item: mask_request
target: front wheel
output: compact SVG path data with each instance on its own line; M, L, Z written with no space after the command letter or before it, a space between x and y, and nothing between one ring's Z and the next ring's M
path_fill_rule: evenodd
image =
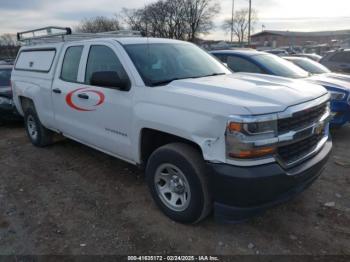
M175 143L164 146L155 151L151 156L148 162L146 170L146 177L149 188L156 203L161 210L170 218L175 221L182 223L197 223L205 218L210 212L212 208L212 204L208 182L207 174L204 161L199 151L195 148L189 145L180 143Z

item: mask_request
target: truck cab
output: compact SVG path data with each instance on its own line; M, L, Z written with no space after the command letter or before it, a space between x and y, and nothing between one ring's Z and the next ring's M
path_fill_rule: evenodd
M235 75L215 58L193 44L175 40L127 36L116 33L73 35L69 29L57 28L64 32L37 37L22 38L27 32L19 34L19 39L27 43L19 52L12 76L14 99L16 106L25 119L26 131L30 140L35 146L42 147L52 144L54 132L143 168L150 191L158 207L170 218L181 223L197 223L209 215L213 209L217 218L227 221L242 221L268 208L286 201L304 190L316 180L323 169L332 148L332 143L329 137L329 95L323 87L307 83L268 76ZM43 31L54 32L52 28Z

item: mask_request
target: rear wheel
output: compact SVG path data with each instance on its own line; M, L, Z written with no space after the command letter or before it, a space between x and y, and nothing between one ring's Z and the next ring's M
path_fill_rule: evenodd
M163 212L170 218L175 221L183 223L196 223L202 220L210 213L212 206L208 183L208 180L204 161L199 151L190 145L179 143L164 146L155 151L151 156L147 164L146 173L147 182L153 197L156 203Z
M25 126L27 135L30 140L32 144L38 147L44 147L49 145L52 144L53 138L53 133L42 125L37 115L35 110L32 108L27 108L25 112Z

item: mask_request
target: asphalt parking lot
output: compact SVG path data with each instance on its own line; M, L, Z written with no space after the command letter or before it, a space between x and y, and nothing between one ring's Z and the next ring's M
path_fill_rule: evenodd
M309 254L320 255L331 254L350 255L350 126L333 131L334 143L334 150L323 175L312 187L292 201L269 211L265 214L246 223L237 225L218 224L212 216L197 226L186 226L172 222L157 209L148 192L142 173L130 165L69 140L63 140L50 147L43 149L34 148L26 138L24 130L20 124L0 126L0 255L85 254L103 255L124 254L191 254L195 255L212 254Z

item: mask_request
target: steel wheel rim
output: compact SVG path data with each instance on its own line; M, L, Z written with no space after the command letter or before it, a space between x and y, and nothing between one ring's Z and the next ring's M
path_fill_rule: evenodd
M27 121L27 129L30 136L33 140L36 140L38 135L37 126L33 116L29 115L31 116L28 116Z
M188 181L186 177L182 171L177 167L171 164L167 163L168 164L161 164L156 171L154 182L157 193L163 204L173 211L180 212L185 210L188 208L191 198L191 193Z

